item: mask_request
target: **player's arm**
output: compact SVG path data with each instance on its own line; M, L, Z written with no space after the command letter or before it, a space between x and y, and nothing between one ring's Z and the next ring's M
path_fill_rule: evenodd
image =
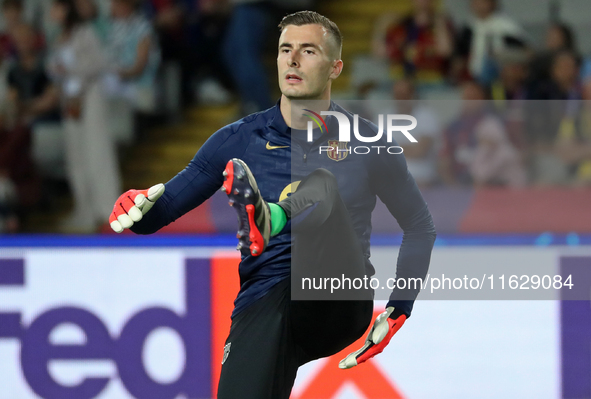
M396 278L418 278L422 281L426 276L430 260L431 253L436 236L434 225L428 208L413 178L409 173L403 156L384 153L373 155L369 160L370 183L373 190L385 204L404 231L403 239L398 258L396 272ZM350 354L338 364L340 368L347 369L362 363L383 351L392 337L402 326L411 313L413 305L421 285L417 284L417 289L394 290L386 306L386 310L376 320L370 331L362 348ZM389 146L397 143L381 143Z
M404 278L407 282L411 278L424 280L428 270L432 250L436 236L433 220L426 204L413 178L407 170L406 161L403 155L392 155L387 153L372 157L371 184L375 192L398 222L403 231L403 236L396 267L396 278ZM391 295L387 307L395 307L395 316L400 312L410 318L414 301L420 291L420 283L404 290L395 289Z
M128 227L137 234L150 234L169 224L196 207L213 195L223 184L223 170L228 159L242 156L248 144L240 142L245 135L240 135L236 130L235 125L230 125L221 129L209 138L206 143L202 146L186 168L164 185L160 184L146 190L129 190L120 197L115 204L109 221L114 231L119 232Z

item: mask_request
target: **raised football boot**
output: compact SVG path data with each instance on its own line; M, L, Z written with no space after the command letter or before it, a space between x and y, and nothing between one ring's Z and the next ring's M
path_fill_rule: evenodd
M223 173L225 181L221 189L229 196L229 204L237 211L239 226L237 237L239 239L238 250L249 250L252 256L259 256L266 248L269 241L271 229L271 218L269 206L263 199L258 188L255 178L245 162L236 158L232 158L227 164Z

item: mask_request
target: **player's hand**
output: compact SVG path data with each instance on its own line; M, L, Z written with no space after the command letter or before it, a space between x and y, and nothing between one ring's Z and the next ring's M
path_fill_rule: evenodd
M339 368L344 369L348 369L366 361L376 355L382 352L389 342L392 337L402 326L406 320L406 314L398 315L395 319L393 316L399 313L394 311L395 307L388 307L385 311L377 317L366 339L364 346L360 349L350 354L344 359L340 361Z
M109 219L110 226L115 232L120 233L125 229L130 227L136 222L140 221L145 214L151 209L154 204L161 196L165 190L164 184L160 183L146 190L130 190L121 195L117 200L114 206L113 211Z

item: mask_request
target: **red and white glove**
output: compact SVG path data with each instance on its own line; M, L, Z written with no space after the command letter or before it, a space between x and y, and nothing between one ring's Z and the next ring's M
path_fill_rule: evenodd
M360 349L350 354L344 359L339 362L339 368L344 369L348 369L364 362L382 352L389 342L392 337L403 325L407 317L403 314L393 318L392 315L395 309L394 307L388 307L385 312L381 313L376 319L366 339L364 346Z
M109 219L110 226L115 232L120 233L125 229L130 227L136 222L140 221L145 214L151 209L154 204L161 196L165 190L164 184L160 183L146 190L130 190L122 194L117 200L114 206L113 211Z

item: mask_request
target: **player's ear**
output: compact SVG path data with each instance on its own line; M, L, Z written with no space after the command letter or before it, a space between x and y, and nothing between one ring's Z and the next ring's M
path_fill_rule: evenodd
M333 64L330 76L328 77L332 80L336 79L341 73L343 68L343 61L339 59L334 61L333 60Z

